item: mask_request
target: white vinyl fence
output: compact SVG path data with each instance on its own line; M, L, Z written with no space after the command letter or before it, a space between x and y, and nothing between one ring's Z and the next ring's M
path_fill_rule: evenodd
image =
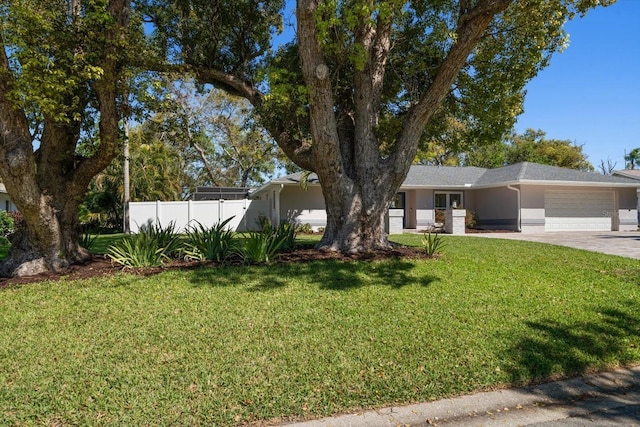
M183 232L187 226L199 223L208 228L229 218L234 217L228 225L229 229L236 231L254 230L258 228L257 223L260 216L268 216L269 210L268 201L245 199L241 200L193 201L151 202L130 202L130 226L131 232L136 233L142 225L150 223L165 226L174 221L177 232Z

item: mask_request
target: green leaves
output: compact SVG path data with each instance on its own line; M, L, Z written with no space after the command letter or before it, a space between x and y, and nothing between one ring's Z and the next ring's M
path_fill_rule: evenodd
M185 244L184 252L186 257L192 259L217 261L218 262L223 262L230 256L236 252L239 242L235 239L234 232L227 228L227 224L235 217L231 217L208 228L198 223L187 228L186 233L187 240Z
M432 257L436 256L440 254L441 250L445 245L443 238L440 234L428 232L424 232L421 241L422 247L428 257Z
M159 224L146 224L142 226L137 234L130 235L110 246L107 250L107 255L112 261L125 267L133 268L156 267L160 266L165 262L179 253L181 245L175 230L175 225L172 221L165 229Z
M109 32L118 31L115 17L109 12L107 0L97 0L83 3L77 11L70 11L68 2L61 0L46 2L30 0L17 0L9 3L3 12L3 41L10 55L11 70L16 78L16 85L10 98L22 108L34 103L42 114L60 122L80 121L89 96L89 82L102 79L104 75L103 61L107 50L117 43L121 57L127 42L127 34L113 38L108 37Z

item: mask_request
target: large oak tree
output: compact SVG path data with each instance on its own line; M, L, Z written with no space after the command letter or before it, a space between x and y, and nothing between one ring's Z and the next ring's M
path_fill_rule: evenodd
M125 64L129 62L128 55L137 51L130 44L135 35L141 40L141 26L131 27L131 10L128 0L10 0L0 4L0 167L0 174L8 191L24 219L24 227L13 236L9 257L2 264L2 274L32 274L47 270L61 270L72 264L88 259L89 252L80 246L78 210L91 179L109 164L118 151L121 143L119 121L121 117L120 102L125 80ZM99 142L84 145L84 150L77 150L82 140Z
M268 63L265 80L258 80L261 37L256 39L242 58L233 48L241 38L254 33L237 30L228 44L215 25L230 18L243 25L255 18L267 26L273 7L279 7L278 2L243 1L231 8L222 2L150 0L149 16L156 24L158 38L171 54L170 62L188 65L202 82L214 84L250 100L262 115L263 123L284 151L297 165L318 174L326 203L327 226L319 247L347 252L390 248L384 230L384 219L391 200L405 178L425 131L436 129L448 117L468 123L468 138L479 141L498 140L511 128L522 107L524 85L547 63L552 54L563 47L567 38L562 28L567 20L605 2L594 0L484 0L394 1L350 0L298 0L296 7L297 28L295 41L280 48ZM237 15L248 6L257 12L243 20Z

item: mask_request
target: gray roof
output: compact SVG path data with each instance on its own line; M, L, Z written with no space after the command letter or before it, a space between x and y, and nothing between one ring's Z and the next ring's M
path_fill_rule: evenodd
M296 173L277 178L270 181L270 183L277 184L299 184L302 179L303 172L298 172ZM319 184L318 176L314 173L311 173L306 180L310 184Z
M638 180L640 180L640 169L628 169L624 170L621 170L613 171L612 175L617 176L621 176L630 178Z
M640 187L640 173L636 179L627 177L580 171L576 170L528 162L524 162L493 169L488 169L476 167L467 167L412 165L402 187L414 187L435 188L458 187L464 188L493 187L523 183L540 183L562 185L582 185ZM303 173L296 173L272 180L269 184L299 184ZM319 182L316 174L311 174L308 179L308 184L318 184Z
M403 185L407 187L458 186L468 186L472 185L486 173L487 169L475 167L434 166L420 165L412 165L406 178Z
M540 164L528 162L523 162L494 169L490 169L474 184L477 186L493 186L503 184L539 181L537 182L556 183L585 184L612 184L610 185L622 184L633 185L632 179L622 177L605 175L599 173L582 171Z

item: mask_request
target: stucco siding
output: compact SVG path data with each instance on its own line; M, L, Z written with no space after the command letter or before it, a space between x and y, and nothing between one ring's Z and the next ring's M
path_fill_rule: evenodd
M326 214L324 197L320 186L309 186L307 190L299 186L288 185L283 187L280 193L280 221L294 221L299 224L309 224L314 227L326 227Z
M0 210L4 210L8 212L12 212L16 211L16 207L11 200L10 196L8 194L4 193L0 193Z
M618 192L619 214L619 229L622 231L633 231L638 229L638 190L634 188L630 188L626 189L619 189Z
M517 229L517 195L516 191L510 190L505 187L496 188L480 189L475 191L473 207L478 219L480 227L490 229Z
M434 222L433 199L433 190L415 190L416 200L416 209L415 213L416 217L416 228L422 228L431 226Z

